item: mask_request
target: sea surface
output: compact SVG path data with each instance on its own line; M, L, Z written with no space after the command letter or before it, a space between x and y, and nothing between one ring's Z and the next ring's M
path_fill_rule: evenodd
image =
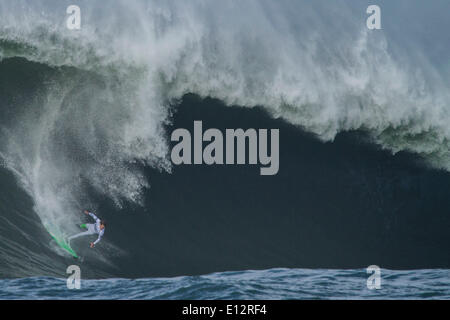
M399 299L450 299L450 270L436 269L397 271L381 269L381 289L368 289L367 284L368 275L365 269L344 270L308 269L278 269L214 273L209 275L165 278L121 279L89 280L81 280L80 289L67 289L67 279L48 277L36 277L0 280L0 299L195 299L277 299Z

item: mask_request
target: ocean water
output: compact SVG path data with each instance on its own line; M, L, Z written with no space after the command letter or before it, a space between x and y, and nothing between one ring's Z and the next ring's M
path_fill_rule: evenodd
M381 269L381 280L380 289L368 289L366 282L368 276L365 269L346 270L306 269L278 269L250 271L222 272L199 276L190 276L166 278L120 279L88 280L82 280L80 289L67 289L66 279L50 277L37 277L0 280L0 299L187 299L259 299L263 300L270 299L411 299L450 299L450 270L434 269L399 271Z

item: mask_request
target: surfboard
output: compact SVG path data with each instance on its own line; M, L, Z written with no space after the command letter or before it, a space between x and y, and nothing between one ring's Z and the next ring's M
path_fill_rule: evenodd
M70 244L65 240L65 238L59 230L59 229L51 225L44 225L44 226L58 246L65 250L67 252L75 258L79 258L75 251L71 248Z

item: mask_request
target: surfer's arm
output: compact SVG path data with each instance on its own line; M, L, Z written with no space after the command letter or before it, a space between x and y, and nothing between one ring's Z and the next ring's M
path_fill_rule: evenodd
M104 233L105 232L100 232L98 237L96 241L93 242L94 247L101 239Z
M99 219L96 215L91 212L87 213L97 222Z

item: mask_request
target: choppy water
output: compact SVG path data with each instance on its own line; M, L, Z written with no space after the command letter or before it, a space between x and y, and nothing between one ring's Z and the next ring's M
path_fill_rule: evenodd
M256 271L225 272L199 276L191 276L168 278L125 279L81 280L81 289L68 290L65 279L46 277L38 277L0 280L0 299L7 299L450 299L450 270L434 269L403 271L381 270L381 288L377 290L368 290L367 285L367 274L365 269L348 270L298 269L271 269Z

